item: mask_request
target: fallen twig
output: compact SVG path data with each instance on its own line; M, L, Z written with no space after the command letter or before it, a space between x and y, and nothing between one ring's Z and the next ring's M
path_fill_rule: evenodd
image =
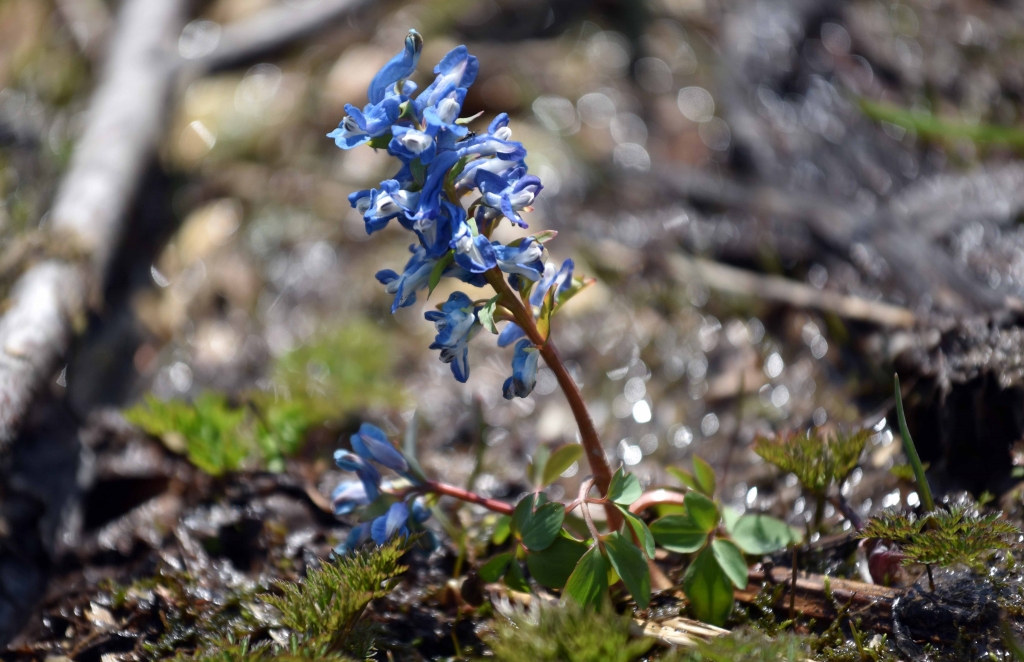
M808 285L777 276L764 275L700 258L692 258L677 254L666 256L667 263L673 275L680 281L698 281L717 291L769 300L802 308L811 308L836 314L847 319L869 322L887 327L909 327L915 325L915 314L908 309L884 303L824 290L818 290Z
M362 8L373 4L371 0L317 0L304 4L299 8L286 4L264 10L249 18L224 26L216 45L209 53L189 62L184 69L193 76L234 66L282 48L290 44L336 25L339 20Z
M165 46L176 38L184 17L186 0L128 0L123 6L101 78L90 104L87 123L50 212L50 232L80 251L81 259L51 258L38 263L23 274L12 290L10 305L0 321L0 445L11 442L34 394L51 375L70 343L75 322L82 319L90 298L100 288L122 228L122 222L143 170L154 149L163 126L174 63Z

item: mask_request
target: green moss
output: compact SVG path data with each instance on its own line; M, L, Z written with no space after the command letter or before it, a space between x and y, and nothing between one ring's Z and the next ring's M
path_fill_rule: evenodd
M684 662L801 662L810 657L810 646L807 639L788 633L781 633L774 638L756 630L742 628L731 631L728 635L717 637L705 642L698 642L697 649L662 659Z
M586 610L569 600L563 605L556 605L537 600L528 609L514 608L505 619L499 619L494 634L487 642L498 662L632 662L649 650L653 643L651 639L635 639L630 636L630 617L617 614L608 604L597 610Z
M896 542L905 556L905 563L920 563L944 566L962 563L979 572L985 571L985 563L994 551L1009 548L1009 536L1020 535L1020 529L997 514L982 516L978 511L966 504L957 504L946 510L937 510L919 518L911 514L892 511L884 511L870 520L859 534L860 538L887 539Z
M395 407L404 404L404 396L401 388L393 376L395 359L394 344L387 331L366 320L357 320L311 344L299 347L282 357L273 368L273 381L278 392L287 399L301 404L309 416L315 420L337 419L347 413L371 407Z

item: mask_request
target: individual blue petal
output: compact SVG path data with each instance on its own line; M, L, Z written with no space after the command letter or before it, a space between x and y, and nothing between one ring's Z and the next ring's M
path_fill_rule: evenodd
M354 118L350 116L346 116L335 130L327 134L327 137L335 140L336 146L343 149L349 149L367 142L373 137L358 125Z
M379 471L364 458L343 449L338 449L334 455L335 463L340 468L347 471L355 472L363 484L367 499L372 502L378 498L381 479Z
M371 527L371 535L375 543L382 546L397 535L408 537L407 523L409 516L409 510L405 503L396 501L385 514L373 520Z
M509 123L509 115L504 112L496 116L489 125L487 133L492 135L501 129L506 128Z
M499 334L497 341L497 345L500 347L505 347L512 344L518 339L527 337L525 331L514 322L508 322Z
M496 136L488 134L484 134L458 143L459 148L456 152L460 158L468 156L482 157L493 156L506 161L519 161L526 157L526 151L521 143L502 139Z
M373 78L368 89L368 97L371 103L379 103L384 99L389 88L399 81L412 75L415 71L423 44L422 36L411 29L405 40L404 50L391 59Z
M505 216L521 227L525 228L528 226L516 212L529 209L542 187L539 177L528 175L518 180L502 193L500 208Z
M412 256L405 266L403 273L400 275L391 270L382 270L376 273L377 280L386 286L385 291L395 296L390 311L394 313L400 308L410 306L416 302L416 293L428 287L430 275L436 264L436 260L428 257L425 249L421 246L414 245L409 248L414 252Z
M516 397L523 398L527 397L534 389L536 382L539 351L528 339L519 340L515 348L512 363L512 376L507 379L503 386L503 395L505 399L510 400Z
M350 531L345 542L340 544L333 550L336 555L343 556L353 553L355 551L371 538L371 524L368 522L353 527Z
M352 512L356 508L370 504L369 496L362 481L354 481L350 480L339 483L332 493L332 506L336 516L346 515Z
M350 437L352 447L361 458L368 460L372 460L394 471L401 473L408 471L408 463L404 457L390 442L382 430L376 426L364 422L357 433Z
M348 195L348 200L353 209L355 209L362 215L366 213L369 208L372 197L372 190L368 189L356 191Z
M533 307L540 307L543 303L544 298L552 286L556 286L556 295L565 291L571 287L574 264L573 260L567 258L557 270L554 265L550 263L545 266L544 275L531 293L530 302Z
M487 238L482 235L473 236L468 230L453 241L455 252L454 259L456 264L468 271L474 273L483 273L497 265L495 249Z
M449 171L458 161L460 157L456 152L449 151L437 155L427 167L427 174L422 188L420 192L419 204L416 213L410 217L416 220L434 218L440 213L444 182Z
M431 510L427 507L423 497L417 497L412 501L411 516L411 520L418 524L421 524L428 520L432 515Z

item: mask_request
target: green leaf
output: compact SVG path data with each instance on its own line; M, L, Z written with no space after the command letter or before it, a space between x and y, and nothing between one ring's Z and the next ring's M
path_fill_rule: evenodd
M653 535L645 522L622 506L615 504L620 511L635 533L643 549L649 558L654 558L655 552L655 541Z
M540 314L537 319L536 326L541 336L546 340L550 331L550 320L554 310L557 285L552 285L545 295L541 308Z
M609 561L632 595L637 604L641 609L645 609L650 602L651 584L649 568L640 550L617 531L604 538L605 547Z
M495 309L500 295L495 295L478 311L477 316L483 328L490 331L494 334L499 334L494 317Z
M711 548L704 549L687 569L683 582L683 589L689 602L693 615L700 620L720 627L724 625L732 609L733 603L733 585L729 578L719 565Z
M532 517L536 494L532 493L522 498L514 510L510 526L513 534L520 536L523 528Z
M467 125L477 119L484 114L485 111L481 111L471 116L462 118L458 118L455 120L455 124L460 125Z
M619 468L613 476L608 491L607 498L611 501L615 503L628 506L641 497L642 491L639 481L635 475L625 473L623 469Z
M734 528L736 523L742 515L742 513L734 508L724 505L721 507L722 521L727 531L731 533Z
M668 550L680 553L690 553L698 550L705 544L708 534L706 530L700 526L688 515L668 515L652 523L650 529L657 543Z
M927 479L925 471L906 423L898 375L894 375L894 383L898 420L905 453L907 454L909 463L913 468L916 483L921 494L921 502L926 512L931 512L935 510L934 500Z
M508 538L511 533L511 517L502 515L497 519L491 539L493 544L498 545L502 545Z
M742 589L746 587L748 582L748 567L741 551L733 542L722 539L714 539L711 548L718 564L728 577L736 588Z
M714 471L710 464L697 456L693 456L694 476L698 491L709 497L713 497L716 485L716 479Z
M596 544L581 557L565 586L564 594L571 597L580 605L586 607L598 607L606 597L608 590L608 575L609 565Z
M563 291L558 291L556 299L556 312L563 305L579 293L597 282L595 278L573 278L570 286Z
M550 451L545 445L538 445L535 450L530 461L529 468L529 478L532 484L538 487L545 467L550 457ZM538 499L543 498L544 492L538 493ZM535 505L538 507L542 504L538 501Z
M369 147L376 149L382 149L387 147L392 138L392 134L389 130L386 134L374 137L367 143Z
M543 472L541 483L542 487L549 485L559 478L563 473L583 456L583 447L579 444L572 443L564 445L555 450L551 455Z
M454 260L454 250L449 250L446 254L439 259L432 270L428 282L428 299L440 281L445 270Z
M687 512L691 519L707 533L713 531L718 525L720 518L717 505L710 499L700 493L690 491L683 497Z
M520 529L523 544L531 551L542 551L552 544L561 529L565 514L565 507L560 503L546 503L536 510L531 517L524 523Z
M504 577L504 581L507 587L515 591L525 593L529 593L530 589L524 577L518 561L513 560L509 565Z
M509 564L513 557L512 552L506 552L496 556L479 569L479 575L482 580L487 583L491 583L496 581L504 575Z
M587 551L586 545L574 539L563 531L547 548L539 552L530 552L526 558L526 562L532 576L539 584L548 588L555 589L563 588L580 559Z
M671 475L678 479L684 485L694 490L698 490L699 488L696 479L692 473L683 469L675 467L667 467L666 471Z
M732 539L746 554L760 555L772 553L784 548L790 544L799 542L800 538L785 522L770 516L762 514L742 515L736 522L731 532Z

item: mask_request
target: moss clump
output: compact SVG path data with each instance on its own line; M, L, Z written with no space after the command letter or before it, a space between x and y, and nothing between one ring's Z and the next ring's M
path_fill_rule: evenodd
M515 607L507 611L505 619L499 621L494 634L487 642L498 662L632 662L649 650L653 643L652 639L635 639L630 636L630 617L617 614L608 604L596 610L586 609L569 600L563 605L549 604L536 599L529 608Z

